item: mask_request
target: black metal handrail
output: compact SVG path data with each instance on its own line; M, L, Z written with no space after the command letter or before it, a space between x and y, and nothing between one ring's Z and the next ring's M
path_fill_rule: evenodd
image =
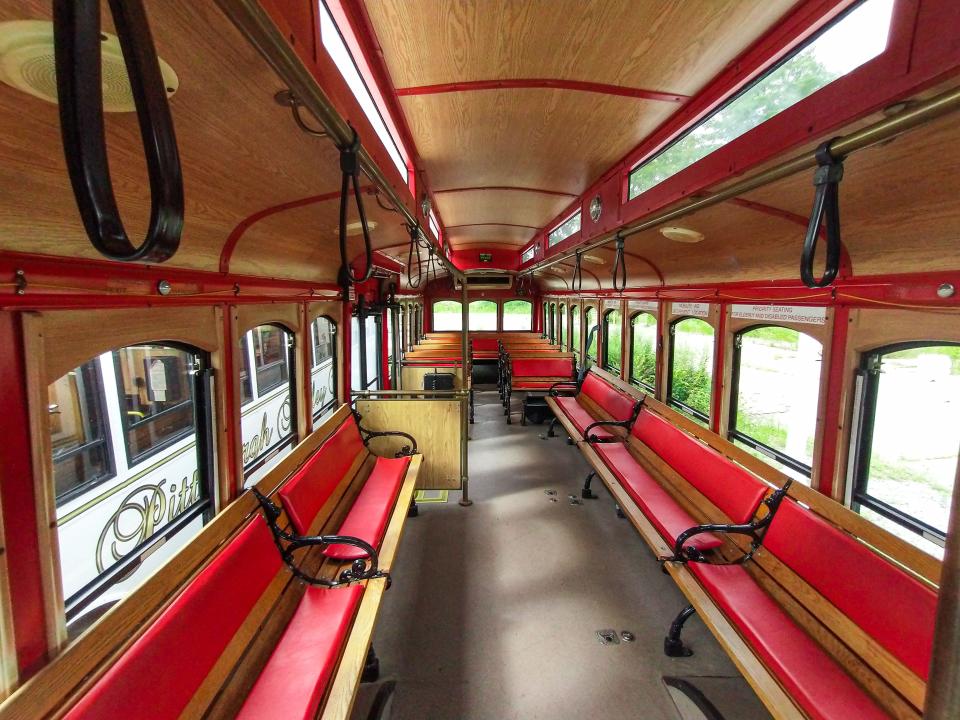
M101 253L112 260L160 263L172 257L178 249L184 221L184 198L182 172L166 90L142 0L110 0L109 4L121 46L135 103L147 166L151 196L151 215L145 239L139 247L133 245L123 225L113 190L107 154L103 113L100 0L53 0L56 71L62 139L69 175L83 224L92 244Z

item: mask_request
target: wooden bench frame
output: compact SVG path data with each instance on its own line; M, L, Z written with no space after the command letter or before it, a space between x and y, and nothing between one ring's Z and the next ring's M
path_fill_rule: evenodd
M501 400L507 424L512 424L512 396L514 389L513 361L518 359L531 360L541 359L548 360L567 359L571 360L571 376L567 377L555 376L519 376L524 382L538 382L549 385L542 390L547 393L550 385L568 382L572 383L576 381L576 371L575 358L572 353L550 352L537 351L531 352L504 353L502 357L503 369L503 377L501 395ZM528 392L528 390L521 388L520 392Z
M133 592L116 605L0 705L0 720L60 717L89 690L200 573L261 511L253 493L246 491L204 526L198 534ZM212 718L228 718L236 714L297 607L305 589L285 568L264 594L203 683L187 710ZM322 704L321 718L328 720L349 718L372 638L372 634L388 579L382 577L368 580ZM352 413L344 404L255 485L267 497L275 498L280 487L303 465ZM388 573L393 565L414 493L422 455L414 455L406 472L379 548L379 568ZM368 449L364 457L357 459L318 514L316 525L327 535L340 526L367 478L363 471L373 466ZM340 563L326 560L318 547L303 556L304 571L336 577L343 568Z
M754 579L808 635L812 637L885 711L898 718L920 718L927 684L774 556L760 549L746 566ZM770 712L777 718L802 718L807 717L728 618L684 562L673 561L675 549L653 526L590 443L580 438L575 444L614 498L624 516L628 518ZM828 497L795 481L788 486L787 494L825 521L859 541L869 549L935 590L939 584L942 563ZM691 441L705 444L757 476L774 491L791 482L788 476L648 395L644 405L691 436ZM702 523L727 523L731 522L664 461L635 438L627 437L631 452L644 469L666 488L683 508ZM715 552L721 561L730 561L751 550L747 539L724 535L724 546ZM632 392L639 397L642 393L631 386Z

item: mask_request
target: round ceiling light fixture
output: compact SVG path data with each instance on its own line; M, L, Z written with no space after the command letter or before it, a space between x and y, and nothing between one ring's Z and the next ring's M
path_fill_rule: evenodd
M698 243L704 240L704 234L694 230L677 226L669 226L660 228L659 232L668 239L675 242L688 243Z
M347 224L346 229L348 238L350 237L362 234L363 226L360 221L356 221ZM367 225L368 231L372 233L377 228L378 224L376 221L368 220ZM338 228L334 228L334 232L338 232Z
M53 22L38 20L0 22L0 81L28 94L54 104L58 102L56 75ZM115 34L101 33L101 50L103 106L104 112L134 112L136 108L119 40ZM157 57L168 98L175 94L180 86L178 76L168 63Z
M591 263L600 265L605 264L605 260L599 256L593 255L583 255L582 258L584 260Z

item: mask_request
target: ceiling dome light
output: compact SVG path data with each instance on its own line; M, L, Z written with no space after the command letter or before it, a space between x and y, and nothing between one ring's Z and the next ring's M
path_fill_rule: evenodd
M31 20L0 22L0 81L31 95L51 103L57 104L57 91L53 23L48 21ZM101 51L103 107L105 112L133 112L136 108L118 36L108 33L102 33ZM179 79L172 67L158 56L159 66L169 99L179 88Z
M659 232L668 239L675 242L688 243L698 243L704 240L704 234L691 229L675 226L669 226L660 228Z
M593 255L583 255L582 258L584 260L591 263L600 265L605 264L605 260L599 256Z
M354 236L362 234L362 223L359 221L355 221L347 224L346 228L347 236ZM368 220L367 225L368 231L372 233L377 228L378 224L376 221ZM337 232L339 228L335 228L334 231Z

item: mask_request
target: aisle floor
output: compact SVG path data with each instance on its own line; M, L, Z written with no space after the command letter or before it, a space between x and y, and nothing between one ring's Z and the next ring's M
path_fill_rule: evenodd
M476 423L471 427L469 466L471 508L459 506L460 493L451 492L447 503L420 504L420 516L408 522L373 641L381 663L381 682L363 685L352 718L364 720L377 690L385 682L396 683L387 717L393 720L521 720L605 717L675 720L681 717L664 684L663 676L684 677L702 689L728 720L770 717L698 617L688 621L683 638L696 651L692 658L670 659L662 654L663 635L685 600L627 520L617 518L614 502L598 480L595 485L599 499L570 504L569 495L577 496L588 468L576 448L567 444L563 435L543 440L548 425L506 425L495 391L477 393ZM596 631L607 628L633 632L636 642L602 646ZM556 490L556 503L545 491Z

